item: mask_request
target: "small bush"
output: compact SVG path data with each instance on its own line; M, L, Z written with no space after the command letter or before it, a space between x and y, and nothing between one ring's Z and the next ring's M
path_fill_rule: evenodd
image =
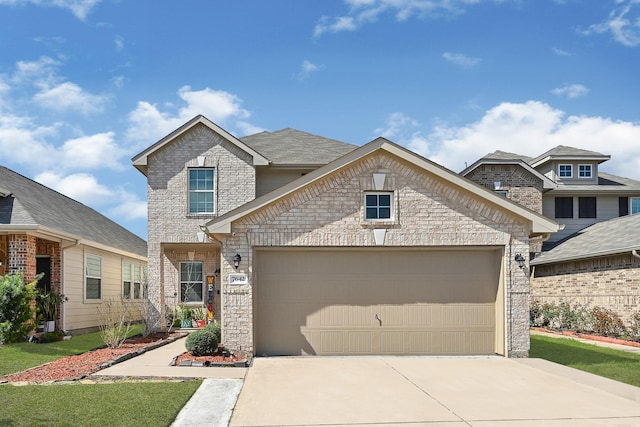
M215 332L210 329L204 328L191 333L187 338L185 344L187 350L195 356L202 356L214 354L218 347L219 341Z
M35 314L31 304L36 296L36 284L41 275L36 276L35 280L25 285L22 273L0 276L0 344L7 343L16 342L24 339L33 328L33 319Z
M210 330L215 334L217 338L218 344L221 342L221 324L218 322L214 322L216 323L211 323L206 325L204 329L206 330Z
M593 318L593 331L599 335L608 336L619 336L626 333L626 329L619 315L612 310L596 306L591 311Z
M640 335L640 312L635 312L632 317L631 322L631 326L629 329L629 331L633 337L637 339Z

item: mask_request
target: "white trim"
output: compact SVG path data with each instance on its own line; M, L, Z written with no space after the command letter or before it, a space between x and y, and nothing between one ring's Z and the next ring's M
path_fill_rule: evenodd
M577 177L580 179L589 179L593 178L593 165L591 164L579 164L578 167L578 172ZM589 175L587 176L581 176L581 167L582 167L585 166L589 168Z
M102 275L103 273L103 256L89 252L84 252L84 266L83 289L83 296L84 302L98 302L102 301L104 292L103 279ZM100 280L99 285L99 298L87 298L87 279L96 279ZM94 257L98 259L100 263L100 269L99 276L90 275L88 269L88 257Z
M568 163L559 163L558 166L558 176L560 179L573 178L573 166L575 165ZM570 172L569 176L563 176L561 173L561 168L564 166L569 166L570 170L569 172Z

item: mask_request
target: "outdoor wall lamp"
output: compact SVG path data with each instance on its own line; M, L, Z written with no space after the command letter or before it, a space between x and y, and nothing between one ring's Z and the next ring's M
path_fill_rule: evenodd
M242 258L240 254L236 254L233 258L234 269L235 267L236 271L238 268Z
M515 255L514 259L518 264L519 267L523 269L525 268L525 259L522 255L522 254L519 253Z

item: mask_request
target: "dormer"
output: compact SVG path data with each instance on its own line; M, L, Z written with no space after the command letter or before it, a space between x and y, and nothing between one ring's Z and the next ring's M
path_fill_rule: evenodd
M599 164L609 160L611 156L596 152L565 146L557 146L529 162L532 167L545 176L560 185L598 185L598 168Z

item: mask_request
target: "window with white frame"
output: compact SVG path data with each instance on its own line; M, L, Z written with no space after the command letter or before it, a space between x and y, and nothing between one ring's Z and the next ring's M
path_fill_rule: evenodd
M131 297L132 271L132 264L128 262L123 262L123 299L130 299Z
M560 178L572 178L573 174L573 165L571 164L560 164L558 167L558 174Z
M188 170L188 210L189 214L211 214L215 213L214 197L215 191L215 168L194 168Z
M181 302L186 303L203 303L203 289L204 285L203 278L203 262L180 262L180 294Z
M133 295L134 299L140 299L141 297L141 267L138 263L134 265L133 287Z
M630 214L633 214L640 213L640 197L631 197L629 198L630 210Z
M579 169L578 177L581 178L592 178L592 165L588 164L581 164L578 169Z
M367 192L365 195L365 219L374 221L377 220L391 220L393 217L393 192Z
M100 256L92 254L86 254L85 259L85 299L92 299L97 300L101 299L101 262L102 258Z

